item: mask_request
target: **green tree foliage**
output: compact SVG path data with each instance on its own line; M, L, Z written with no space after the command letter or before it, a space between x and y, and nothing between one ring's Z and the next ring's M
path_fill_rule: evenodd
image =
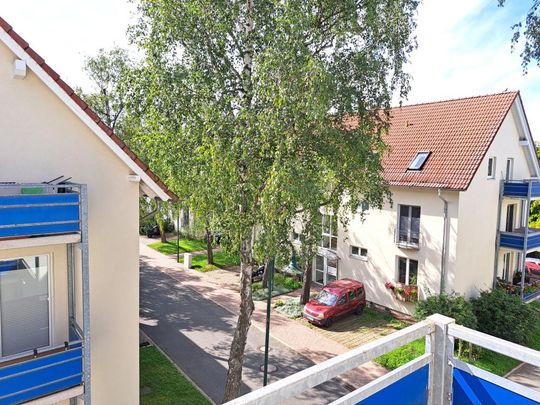
M478 330L500 338L520 344L527 344L532 336L537 319L536 313L530 306L526 304L517 296L511 295L500 289L495 289L491 291L482 291L480 297L472 301L473 309L478 321Z
M131 109L144 119L144 131L140 131L136 141L150 159L150 163L191 207L203 207L223 232L228 248L241 254L241 308L230 354L225 401L236 397L239 393L245 346L253 309L251 275L256 258L274 257L288 247L292 221L297 218L302 221L308 251L314 252L311 243L320 240L320 210L322 206L343 218L363 200L379 208L390 194L381 174L381 156L385 149L382 136L387 124L387 109L394 93L405 96L409 88L408 76L402 69L416 43L412 37L417 0L318 0L262 1L202 0L138 0L139 23L131 29L132 39L146 56L144 65L133 74L130 86Z
M126 116L126 101L127 93L125 81L134 65L125 49L117 47L107 51L100 49L97 55L87 57L84 62L84 71L86 72L94 87L94 91L87 93L78 90L84 100L98 115L109 127L123 138L128 137L129 127L127 123L128 119Z
M470 301L468 301L461 295L454 293L449 294L445 293L438 295L432 295L423 300L417 302L415 309L415 318L418 320L422 320L433 314L441 314L455 319L456 323L473 329L477 329L477 319Z
M536 61L537 65L540 66L540 0L532 0L530 9L529 9L525 18L513 25L514 32L512 38L512 45L513 49L522 39L523 43L523 49L520 55L522 59L522 65L525 73L531 61ZM498 0L499 6L504 6L507 0Z

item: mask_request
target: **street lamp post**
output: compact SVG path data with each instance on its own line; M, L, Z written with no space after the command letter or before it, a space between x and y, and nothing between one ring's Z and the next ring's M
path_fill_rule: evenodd
M266 271L268 271L268 289L266 321L265 345L264 362L263 386L266 386L268 382L268 367L269 347L269 343L270 333L269 335L270 327L270 318L271 302L273 286L274 276L274 258L268 260Z

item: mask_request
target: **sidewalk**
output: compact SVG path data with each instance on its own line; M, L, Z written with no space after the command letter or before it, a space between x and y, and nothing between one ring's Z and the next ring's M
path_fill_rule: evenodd
M176 263L174 259L160 253L146 246L143 241L140 245L141 258L164 273L185 285L195 290L233 314L237 315L240 303L238 288L239 274L232 271L218 270L206 273L200 273L194 270L185 270L182 264ZM319 363L350 350L344 346L325 337L313 330L283 316L275 311L272 311L270 332L272 337L291 349L311 360L315 363ZM340 376L343 381L355 388L363 385L387 373L386 369L372 362L367 363ZM252 326L264 332L266 317L266 302L255 301L255 308L252 318Z

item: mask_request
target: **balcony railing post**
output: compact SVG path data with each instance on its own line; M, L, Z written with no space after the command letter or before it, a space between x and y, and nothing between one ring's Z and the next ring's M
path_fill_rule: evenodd
M91 405L91 363L90 348L91 344L90 323L90 310L89 265L88 221L88 197L86 185L81 185L80 191L81 195L81 202L80 206L81 212L80 218L81 222L81 244L80 242L82 264L81 269L82 275L82 300L83 322L83 373L84 389L83 400L85 405Z
M449 359L453 356L454 344L454 338L448 335L448 325L456 323L454 319L439 314L435 314L427 318L427 320L433 322L435 327L434 332L426 337L426 352L432 353L432 360L429 370L429 405L451 404L452 400L452 365Z

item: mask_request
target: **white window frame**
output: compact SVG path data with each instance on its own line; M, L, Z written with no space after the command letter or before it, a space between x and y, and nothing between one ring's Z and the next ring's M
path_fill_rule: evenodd
M397 209L397 230L396 241L398 245L403 246L420 247L421 231L421 218L422 214L421 211L421 206L412 205L404 204L398 204ZM408 207L408 212L409 226L407 230L407 240L401 240L401 230L402 225L401 220L401 207ZM414 217L412 216L413 208L418 208L420 212L418 218L419 223L418 228L418 242L412 241L413 231L412 221Z
M415 156L411 162L408 167L408 170L414 171L418 171L422 170L422 169L425 164L431 153L430 151L419 151Z
M41 350L46 350L53 347L53 336L54 316L53 312L54 308L53 285L54 287L53 276L53 257L52 253L34 253L26 256L20 256L1 258L0 261L18 260L27 257L45 256L47 258L48 282L48 295L49 333L49 345L37 348ZM2 329L0 324L0 357L1 361L6 361L24 356L33 354L33 350L23 352L8 356L2 356Z
M493 156L488 158L487 177L489 179L495 179L496 173L496 157ZM490 172L490 168L491 166L491 170Z
M321 247L333 251L337 251L338 239L338 228L337 219L336 217L335 234L332 233L333 229L334 215L332 214L328 214L322 213L323 219L325 216L329 218L330 222L330 233L325 232L324 225L324 224L320 225L322 226L321 243ZM324 237L328 237L329 239L329 247L325 247L324 244ZM335 239L335 248L332 248L332 240ZM324 219L320 222L323 223Z
M508 181L513 180L514 160L513 158L507 158L506 166L505 179L506 180Z
M362 247L357 245L351 245L350 248L350 255L351 257L365 261L369 260L368 259L368 249ZM353 249L356 248L358 249L358 254L353 253ZM362 255L362 250L366 251L365 252L365 255Z
M366 213L369 209L369 205L367 201L362 201L357 205L356 212L359 213Z
M409 284L410 274L410 264L411 260L414 260L417 264L417 275L416 273L417 280L417 284L415 285L418 285L419 267L419 261L417 260L402 256L396 256L396 282L405 285L411 285ZM399 279L399 265L400 259L405 259L406 261L406 266L405 283L402 283Z

